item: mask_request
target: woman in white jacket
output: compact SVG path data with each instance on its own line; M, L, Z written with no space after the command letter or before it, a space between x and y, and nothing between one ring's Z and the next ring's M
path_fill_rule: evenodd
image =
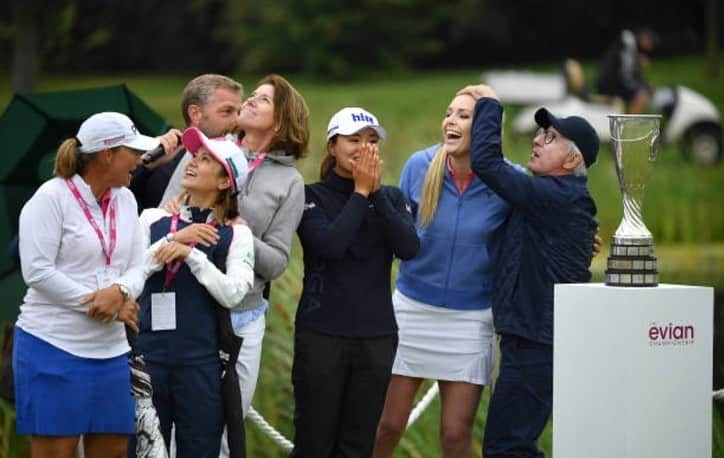
M136 352L143 355L153 384L153 402L158 413L165 442L170 445L171 429L174 425L177 457L218 457L224 423L225 404L222 398L222 374L226 369L220 357L219 328L225 324L231 334L231 322L227 311L239 304L254 283L254 241L249 227L241 224L228 225L239 215L236 196L244 184L247 171L245 157L239 148L230 140L209 140L198 128L192 127L183 132L184 147L194 156L186 166L182 180L183 192L179 198L180 210L172 213L162 209L147 209L140 216L146 243L146 264L148 279L140 298L139 333L135 346ZM235 409L241 424L241 403L237 402ZM226 309L226 314L218 314L220 308ZM231 372L235 361L228 361ZM239 397L238 385L233 392Z
M22 209L19 224L19 246L23 278L28 287L15 330L13 360L15 383L17 427L19 433L32 435L31 448L33 457L73 457L80 437L84 436L85 457L124 457L129 434L134 433L134 403L130 393L129 371L126 356L129 350L123 323L135 329L138 306L133 300L141 291L144 283L142 230L137 217L135 200L128 188L130 173L138 166L140 154L155 147L159 141L139 134L131 120L122 114L105 112L93 115L82 124L75 138L68 139L59 148L55 162L55 177L44 183Z

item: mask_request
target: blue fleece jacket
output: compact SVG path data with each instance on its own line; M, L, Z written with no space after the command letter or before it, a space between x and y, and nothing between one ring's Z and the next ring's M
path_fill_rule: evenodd
M425 176L432 160L440 145L434 145L411 156L403 169L400 182L400 188L410 204L420 242L420 249L416 257L400 263L399 273L396 284L397 289L405 295L420 302L447 308L463 310L484 309L490 307L492 295L492 262L500 228L509 214L510 206L494 193L490 187L475 176L462 195L458 191L450 173L446 166L439 202L432 222L425 228L421 227L418 220L418 212Z
M472 130L471 161L474 172L512 206L512 212L504 231L496 269L493 304L494 323L497 333L514 335L545 344L553 344L553 302L554 284L589 282L591 274L588 269L591 261L593 240L597 224L595 219L596 207L587 189L587 178L570 175L560 176L530 176L521 174L503 160L501 149L501 122L503 109L500 103L490 98L477 100Z

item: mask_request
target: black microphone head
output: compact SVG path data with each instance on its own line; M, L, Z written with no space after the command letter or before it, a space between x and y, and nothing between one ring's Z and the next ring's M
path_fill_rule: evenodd
M157 160L166 153L162 145L160 145L145 155L142 160L143 164L147 165Z

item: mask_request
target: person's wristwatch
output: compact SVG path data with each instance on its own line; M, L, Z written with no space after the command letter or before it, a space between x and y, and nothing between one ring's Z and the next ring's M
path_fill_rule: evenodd
M174 233L170 232L172 233L167 233L165 236L166 242L172 242L174 239Z
M124 298L124 300L128 300L130 296L130 291L125 285L118 283L115 284L119 287L119 289Z

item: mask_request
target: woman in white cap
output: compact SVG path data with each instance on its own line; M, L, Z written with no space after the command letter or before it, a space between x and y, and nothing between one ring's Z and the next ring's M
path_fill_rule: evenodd
M292 373L295 402L295 447L292 457L367 457L371 455L377 425L384 401L397 344L397 328L391 301L390 280L392 258L409 259L415 256L419 245L412 216L399 188L381 185L382 161L379 157L379 141L385 138L385 132L374 115L361 108L343 108L332 117L327 130L327 157L322 161L320 182L306 186L305 209L298 233L304 252L304 284L296 316L294 363Z
M132 172L140 162L140 155L158 146L158 140L139 134L129 117L118 113L105 112L93 115L83 122L75 137L64 141L57 152L53 178L42 185L22 209L19 224L19 245L23 278L28 287L15 328L13 362L15 381L17 427L18 433L32 435L31 452L33 457L73 457L82 434L86 457L125 457L128 438L134 431L134 401L131 396L127 354L129 350L123 323L135 329L138 306L133 299L140 294L144 283L142 230L138 220L135 199L127 188Z
M238 217L237 195L246 181L247 165L243 152L230 140L222 139L210 140L197 128L191 126L182 136L183 144L193 156L186 167L182 181L183 191L178 200L181 204L179 212L171 213L163 209L147 209L140 216L147 245L146 262L149 278L140 297L139 332L134 349L144 357L153 387L153 403L157 410L165 443L170 444L171 427L175 426L176 451L179 458L218 457L225 420L225 405L222 398L222 373L236 375L232 361L222 361L221 356L235 358L228 349L220 348L220 329L224 326L232 333L228 310L240 303L252 286L254 279L254 247L252 233L246 225L226 223ZM241 424L241 400L235 405L237 420ZM233 391L239 399L238 384Z

